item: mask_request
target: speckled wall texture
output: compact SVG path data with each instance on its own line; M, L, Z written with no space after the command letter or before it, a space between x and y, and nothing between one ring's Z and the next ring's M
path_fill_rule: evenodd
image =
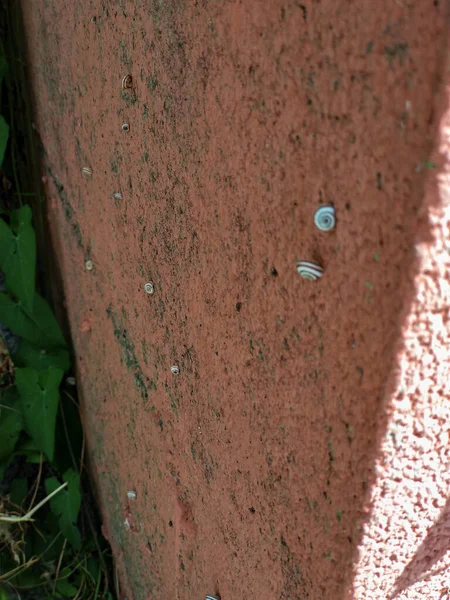
M29 48L29 78L35 94L35 124L42 141L50 228L63 276L90 456L103 513L104 530L113 547L122 581L122 594L133 600L202 599L208 592L225 600L439 598L445 593L450 531L447 503L449 480L449 374L450 118L447 112L447 2L435 0L245 0L76 0L31 0L22 3ZM314 213L320 205L334 205L338 224L328 233L314 227ZM302 259L323 266L324 276L315 282L300 278L295 265Z

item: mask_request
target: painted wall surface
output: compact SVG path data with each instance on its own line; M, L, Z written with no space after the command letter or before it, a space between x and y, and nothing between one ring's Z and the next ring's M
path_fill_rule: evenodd
M103 513L105 535L112 542L125 596L134 600L173 598L190 600L214 593L224 599L441 598L447 584L449 453L449 194L448 39L447 2L436 0L323 1L115 0L35 0L21 3L29 48L29 78L35 94L35 126L42 143L50 229L63 277L91 464ZM314 211L326 203L335 206L336 228L327 234L314 227ZM325 268L319 281L304 281L295 270L298 260L310 260ZM122 84L129 73L131 87Z

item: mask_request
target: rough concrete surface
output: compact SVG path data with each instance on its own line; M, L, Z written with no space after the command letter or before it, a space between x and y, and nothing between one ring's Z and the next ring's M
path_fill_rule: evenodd
M52 242L62 271L91 463L104 518L104 531L114 550L124 595L133 600L175 598L190 600L214 593L223 599L444 598L448 539L448 302L449 298L448 117L438 94L447 54L447 2L432 0L291 1L125 0L36 0L21 3L29 50L29 78L35 94L35 125L42 142ZM314 210L331 202L338 218L336 230L324 234L313 227ZM302 280L295 269L299 258L322 264L325 276L316 282ZM433 158L433 139L440 122L442 136ZM132 89L121 89L125 75L132 75ZM153 282L154 294L144 292L146 282Z
M369 521L366 525L354 582L354 598L450 598L450 509L450 401L450 184L450 63L446 62L443 73L446 81L441 92L436 149L430 158L430 165L437 173L429 177L418 227L418 242L415 248L420 266L414 278L414 298L404 318L396 360L396 369L391 375L385 396L385 417L387 425L376 464L376 483L371 491Z

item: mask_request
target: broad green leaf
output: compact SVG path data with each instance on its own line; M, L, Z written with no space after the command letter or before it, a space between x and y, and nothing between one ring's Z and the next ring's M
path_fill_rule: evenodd
M17 235L21 228L25 225L32 225L32 210L29 205L25 205L11 212L10 223L13 232Z
M67 598L71 598L75 596L79 590L79 586L81 583L81 578L80 576L82 571L80 570L74 572L70 567L65 567L60 571L58 579L56 585L56 591L62 596ZM84 578L84 572L83 575Z
M21 414L15 409L2 408L0 418L0 429L1 433L0 442L0 461L5 460L13 451L23 428L23 422Z
M22 303L28 312L32 312L35 290L36 242L35 232L31 223L32 215L30 206L25 206L11 213L11 228L0 218L0 265L6 278L6 286Z
M59 368L65 372L69 370L71 364L69 354L67 350L61 348L59 349L47 350L34 345L25 340L20 343L18 351L13 356L15 366L20 367L30 367L37 370L44 370L51 367Z
M0 167L2 166L6 149L9 136L9 127L4 118L0 114Z
M18 440L23 427L23 421L18 400L17 388L12 387L1 394L0 401L0 463L6 460L12 453Z
M72 571L70 567L65 567L60 570L58 580L67 580L70 576Z
M56 591L62 596L66 598L72 598L76 596L78 592L78 588L71 584L67 579L59 578L56 587Z
M59 388L63 375L63 370L53 368L40 372L30 368L16 369L16 382L21 400L22 412L24 417L26 429L38 448L46 454L49 460L53 460L54 452L55 426L59 400Z
M0 405L5 405L13 407L18 407L19 403L19 398L17 389L14 385L8 388L0 391ZM1 414L1 407L0 412Z
M48 348L54 348L59 346L66 347L64 338L56 320L48 304L39 294L35 293L32 313L28 312L21 302L15 302L6 294L0 292L0 322L21 337L31 342L44 345Z
M33 312L29 314L38 329L40 337L38 338L40 342L49 348L60 347L66 347L66 343L62 334L61 330L49 305L39 294L35 293Z
M39 464L41 461L42 452L36 448L35 442L31 439L27 439L24 441L19 443L14 452L18 455L22 455L26 457L26 462L33 464Z
M77 551L81 545L81 538L79 530L76 524L81 503L80 479L79 474L72 469L68 469L63 476L64 481L68 483L68 486L55 495L50 501L51 510L59 519L60 530ZM45 485L48 495L60 486L58 479L54 477L46 479Z
M26 314L19 303L14 302L9 296L3 293L0 293L0 321L13 332L20 336L33 341L37 341L39 338L39 333L31 319Z

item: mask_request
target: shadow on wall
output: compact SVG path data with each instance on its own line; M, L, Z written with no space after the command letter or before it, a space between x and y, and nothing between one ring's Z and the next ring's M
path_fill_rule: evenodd
M436 570L432 571L433 566L443 559L450 549L450 500L449 498L438 520L432 525L423 541L417 549L413 557L405 568L400 576L395 583L395 587L393 593L388 597L392 599L396 597L411 586L422 579L426 581L436 576L443 575L448 577L448 570L450 566L450 559L447 560L445 565ZM447 578L447 583L450 588L450 583Z

